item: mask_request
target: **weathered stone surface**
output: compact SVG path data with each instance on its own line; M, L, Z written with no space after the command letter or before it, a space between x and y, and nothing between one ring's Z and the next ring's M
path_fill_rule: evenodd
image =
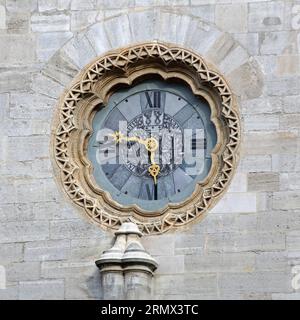
M58 53L53 56L52 57L48 62L47 67L43 70L43 74L55 80L64 86L69 85L71 82L74 76L78 73L79 69L79 67L75 65L73 61L65 54L63 52L59 51Z
M52 110L55 104L55 99L39 94L32 94L15 92L10 94L10 103L9 114L10 118L17 119L27 119L48 120L51 116Z
M97 21L98 18L101 13L97 11L94 11L90 10L88 11L75 11L71 13L71 31L78 31L88 27Z
M273 196L273 208L276 209L285 210L300 209L300 201L299 192L295 191L285 192L281 191L283 192L275 192Z
M88 40L86 36L75 36L63 47L63 51L80 70L82 68L90 62L96 57L96 53Z
M242 171L245 172L262 172L271 171L272 169L272 157L269 155L249 155L249 156L242 157L240 166Z
M147 252L149 252L152 256L165 255L173 254L174 253L175 243L175 238L169 235L163 235L160 237L147 237L143 238L143 244Z
M206 53L206 57L216 65L220 65L218 64L225 59L225 57L229 55L229 53L235 49L237 45L233 38L229 35L229 34L226 33L222 34L216 39L214 43Z
M154 277L154 294L157 295L172 295L176 294L181 293L183 288L185 287L184 284L184 275L182 274L173 274L171 275L158 275Z
M20 221L33 220L35 218L31 208L30 204L19 204L10 203L6 204L2 204L0 207L0 222L13 222L16 220Z
M72 262L52 261L46 261L42 262L41 269L41 278L50 278L52 279L57 278L59 279L64 278L78 278L78 276L84 277L92 275L96 271L98 271L94 261L82 262Z
M13 262L19 262L23 260L23 244L21 243L8 243L4 244L1 244L0 249L0 261L1 265L5 265L10 263Z
M268 55L273 54L279 54L287 52L292 50L292 42L297 40L296 39L296 34L290 33L286 31L280 31L276 32L264 33L260 34L260 53Z
M62 14L44 15L46 14L33 14L31 17L31 30L34 32L48 32L65 31L69 31L70 29L70 18L68 15Z
M246 192L247 190L247 176L245 173L237 172L233 178L233 179L228 190L229 193L236 192Z
M290 293L284 294L276 293L272 294L272 299L275 300L300 300L300 294L296 292L292 293Z
M189 299L189 295L199 295L204 296L208 299L210 297L216 296L218 291L217 276L216 274L210 274L204 275L197 273L185 273L184 278L184 286L182 290L186 293L186 298Z
M242 101L240 106L243 114L249 114L253 115L264 114L262 115L268 114L272 114L273 116L278 113L281 112L284 107L285 104L283 103L282 99L275 97L277 98L269 98L271 97L265 98L266 97L262 98L246 100Z
M222 73L226 75L239 68L240 67L249 60L249 56L246 50L241 47L237 47L228 53L228 54L220 64L219 63L219 68Z
M48 241L29 242L25 244L24 251L24 261L39 261L60 260L64 260L68 258L70 254L70 240L46 240Z
M88 277L82 277L81 278L79 274L76 278L67 278L65 281L65 298L68 299L97 299L95 300L103 299L103 292L101 291L100 280L100 274L97 269L93 274Z
M282 75L292 75L299 74L300 69L299 64L300 66L300 58L299 56L295 54L296 55L287 55L279 56L277 60L277 74L281 76Z
M299 250L300 248L300 235L299 231L291 231L289 232L288 232L286 240L287 249L290 250Z
M281 154L293 152L297 147L297 133L292 131L275 131L273 132L254 132L248 133L245 139L246 147L244 152L248 155L261 155L283 153Z
M7 144L7 159L14 161L19 161L34 160L38 158L48 157L48 146L49 140L47 136L34 136L24 137L20 137L8 137ZM19 147L17 151L15 148L17 143Z
M52 172L52 167L49 159L34 159L36 160L31 160L23 162L20 161L16 162L10 162L12 161L5 162L1 168L0 172L8 177L12 177L23 178L27 179L28 178L51 178L53 173Z
M4 6L2 5L0 5L0 30L2 29L6 29L6 11Z
M268 114L268 115L264 114L260 114L258 115L246 115L244 118L244 127L246 131L262 131L279 130L280 124L280 120L279 115L273 114L272 115Z
M184 253L185 251L180 249L188 249L188 253L189 252L202 252L203 250L205 239L205 235L203 234L190 234L186 233L188 234L180 234L176 237L175 246L175 252L180 255ZM192 251L189 251L192 247Z
M37 34L37 58L41 61L46 61L65 43L71 38L73 34L70 32L50 32L46 33L41 33Z
M155 258L158 264L158 268L155 272L155 274L168 274L170 273L175 274L180 273L184 273L185 268L184 267L184 256L182 255L178 255L174 256L159 256Z
M294 172L292 173L281 173L280 178L280 189L283 190L300 190L300 172Z
M221 4L216 6L216 13L215 20L218 27L223 30L227 32L237 33L238 32L243 32L247 31L247 4Z
M190 7L185 7L184 10L185 14L187 12L192 15L197 17L201 18L201 20L214 23L215 19L215 6L211 4L207 4L207 5L196 6Z
M15 284L8 284L5 289L0 290L0 300L17 300L19 295L19 287L18 283L13 283Z
M35 53L34 49L35 45L35 39L33 36L15 35L0 35L0 45L1 49L0 54L0 65L4 66L11 65L29 64L35 61Z
M295 153L296 151L297 153L297 149L295 149L293 154L293 152L292 152L285 154L273 154L272 157L272 171L290 172L299 171L300 165L300 159L299 155Z
M210 273L221 272L221 273L225 270L228 272L250 272L254 271L255 265L255 253L229 253L225 254L219 253L210 253L212 254L192 255L186 255L184 258L185 273L190 273L194 272L203 274L204 273Z
M185 42L188 46L195 41L193 41L192 33L194 33L196 29L198 24L197 20L191 17L177 14L172 12L173 13L159 13L159 20L154 31L155 38L161 39L168 42L181 44L182 46Z
M99 238L89 239L80 239L76 240L76 239L71 241L71 246L70 259L75 261L79 260L80 261L94 261L98 259L100 254L108 248L112 246L112 241L111 237L107 236L103 238L103 237L99 235Z
M78 10L93 9L95 6L96 0L87 0L83 2L80 0L72 0L71 3L71 10Z
M151 10L152 11L131 12L128 14L128 18L130 23L130 27L132 31L132 35L135 42L138 42L147 40L152 38L157 28L159 16L157 11ZM139 27L139 26L144 23L148 26L146 30Z
M109 40L106 33L104 29L104 24L102 23L98 23L89 28L89 29L86 34L86 36L89 41L92 45L97 55L105 54L103 53L108 50L112 48L111 47Z
M223 35L218 29L206 23L203 22L199 23L200 22L196 23L196 29L194 30L194 34L198 34L200 39L203 39L200 41L197 40L199 39L194 37L190 34L189 42L188 45L193 49L200 53L203 56L207 57L208 52L212 52L211 48L214 47L217 42L219 38L222 39Z
M97 8L103 9L103 8L107 9L116 8L122 8L126 7L126 8L135 6L134 5L134 0L120 0L116 1L106 0L96 0L96 4Z
M261 96L263 90L264 84L262 73L258 66L256 61L250 59L249 61L244 64L239 68L233 71L228 75L228 79L237 94L244 98L251 99L257 98Z
M280 127L281 129L292 128L296 129L300 127L300 113L296 114L294 114L282 115L280 119Z
M109 19L104 22L104 28L108 36L109 40L110 43L113 48L118 48L124 46L132 41L132 36L130 28L129 20L128 15L122 15L122 16L114 18Z
M299 89L300 77L298 76L284 76L280 77L270 77L266 83L265 89L265 93L270 96L287 96L298 95L299 93Z
M256 194L254 193L233 193L231 194L227 193L218 203L211 211L213 213L229 213L252 212L256 212Z
M280 183L279 174L277 173L250 173L248 176L248 190L251 191L279 191L279 181Z
M291 228L291 220L289 216L283 211L278 211L270 210L265 212L261 212L258 216L257 226L257 230L261 232L272 232L276 231L281 232L285 232Z
M13 242L31 241L36 240L42 240L46 239L49 235L49 227L48 222L40 221L21 221L23 222L18 222L0 223L0 243Z
M24 34L28 33L30 29L30 13L28 12L8 12L7 19L7 29L8 33L17 34L17 33Z
M287 96L283 98L283 111L286 113L300 113L299 105L298 103L300 98L299 94L298 96Z
M19 299L24 300L58 300L64 298L64 280L41 280L39 281L21 281L19 289Z
M54 194L54 199L48 198L46 199L50 201L40 202L32 204L32 211L35 218L35 219L40 220L61 220L72 219L77 218L77 216L70 207L66 206L62 207L63 200L62 199L57 197L57 199L56 200L57 193L56 195L57 190L56 185L52 185L48 188L55 189L52 191Z
M38 74L33 77L33 79L31 87L34 92L45 95L51 98L58 98L63 91L63 86L59 83L48 77L42 74Z
M3 93L5 94L0 94L0 107L1 105L0 112L0 121L4 121L5 120L8 114L9 100L9 94L7 93ZM0 130L2 129L3 131L2 127Z
M235 293L247 293L254 292L256 293L289 292L293 291L290 285L290 276L283 272L273 272L267 271L269 272L243 273L223 273L219 279L219 288L221 296L230 294Z
M18 263L13 263L8 266L7 267L7 281L12 282L18 281L37 280L40 278L40 262L22 262Z
M31 12L37 9L37 0L33 0L21 1L21 2L17 0L7 0L6 3L6 7L8 11L15 12L22 12L26 11Z
M254 3L249 3L249 13L248 17L249 21L248 24L249 31L253 32L254 31L282 30L283 26L284 14L284 1L274 1L270 2L262 3L264 2Z
M78 220L73 219L75 220L55 221L51 221L50 224L50 237L53 239L65 239L80 238L84 238L88 236L90 237L99 235L100 231L99 230L96 226L89 224L88 222L81 219L76 219Z
M71 0L38 0L38 8L39 12L43 12L59 10L60 11L69 9L70 7Z
M149 299L151 297L152 285L152 275L142 272L137 272L133 270L125 272L124 279L124 285L125 299L128 300L139 300L137 299L145 300Z
M242 232L236 233L230 233L226 232L222 233L208 234L204 237L204 249L208 252L229 252L258 251L285 250L285 236L284 232L279 233L278 231L257 233L258 232L250 232L244 233L247 229ZM194 235L194 239L196 238Z
M12 137L15 136L24 136L41 135L50 134L50 123L45 121L37 120L27 120L29 119L23 120L18 119L16 120L10 120L6 122L4 128L7 135Z
M237 33L233 34L233 37L248 51L250 55L257 55L259 51L259 34L257 33L248 33L244 32L246 33Z
M287 255L286 252L282 251L283 252L257 252L255 256L255 269L260 272L263 271L283 271L281 272L287 271L288 267L287 259Z
M125 280L122 272L104 272L101 276L101 284L102 298L105 300L113 300L124 299L125 294L124 289Z

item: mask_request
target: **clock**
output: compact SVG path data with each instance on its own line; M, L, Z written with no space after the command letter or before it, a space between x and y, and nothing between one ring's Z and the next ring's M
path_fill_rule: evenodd
M217 139L215 126L210 119L211 114L209 105L205 100L195 96L187 85L180 83L151 79L132 86L119 89L110 97L106 107L97 111L92 122L93 132L88 145L88 155L93 167L93 176L97 184L109 193L114 200L123 205L137 205L144 210L155 211L162 209L168 204L181 202L192 194L197 183L203 181L210 171L212 162L211 155Z
M54 171L59 185L70 200L95 223L106 229L117 230L124 221L131 221L137 224L142 233L149 234L160 234L201 219L226 191L233 176L237 165L240 137L240 127L239 112L234 95L224 77L200 56L194 52L174 45L156 42L149 42L111 51L91 62L75 77L58 102L52 125L52 148Z

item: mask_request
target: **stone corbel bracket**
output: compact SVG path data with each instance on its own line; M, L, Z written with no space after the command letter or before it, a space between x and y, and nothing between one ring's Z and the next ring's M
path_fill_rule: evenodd
M151 257L145 250L140 241L142 234L137 225L131 222L124 222L116 233L116 239L113 247L106 251L104 251L100 258L95 262L101 273L102 281L103 299L147 299L151 296L152 288L151 284L153 274L158 265L154 258Z

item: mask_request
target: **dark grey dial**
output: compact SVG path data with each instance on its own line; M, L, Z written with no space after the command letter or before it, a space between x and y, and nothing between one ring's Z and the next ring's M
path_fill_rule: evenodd
M99 185L110 193L115 200L124 205L138 204L142 209L149 210L160 209L168 203L183 201L194 190L196 183L204 179L208 173L211 165L211 152L216 142L216 134L214 126L210 120L210 109L208 103L194 96L190 89L183 85L156 80L154 81L147 81L130 88L120 90L111 97L107 107L97 112L93 122L94 133L89 142L88 154L94 168L94 178ZM146 142L150 138L157 142L158 146L155 152L150 152ZM119 141L114 140L115 132L121 133L123 138ZM149 167L156 166L155 177Z

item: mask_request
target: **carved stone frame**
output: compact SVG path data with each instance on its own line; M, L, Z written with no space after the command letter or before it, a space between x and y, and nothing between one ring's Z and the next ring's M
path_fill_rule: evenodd
M227 188L233 175L237 162L240 137L240 124L238 110L234 96L224 78L204 62L203 58L189 50L172 45L155 42L142 44L116 51L110 52L89 64L74 80L70 88L64 93L59 101L53 123L52 140L52 148L55 172L58 179L68 197L77 205L83 208L88 216L96 223L107 229L118 229L122 222L129 220L134 221L144 234L160 234L204 217L205 213L212 207ZM199 183L190 197L182 202L168 205L160 211L149 213L136 206L123 206L112 199L110 195L96 184L91 173L92 165L87 158L87 143L92 131L92 120L95 113L95 107L100 104L104 106L113 92L117 89L120 84L130 85L152 75L159 76L164 79L173 79L182 81L189 85L194 94L207 100L211 109L211 119L216 127L217 135L217 143L212 152L212 166L207 178Z

